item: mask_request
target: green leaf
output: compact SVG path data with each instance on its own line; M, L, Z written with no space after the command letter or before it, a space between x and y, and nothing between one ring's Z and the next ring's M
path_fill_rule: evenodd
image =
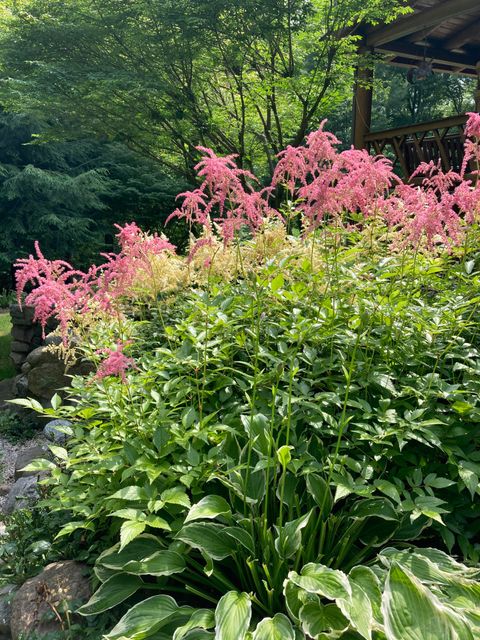
M176 487L163 491L160 497L164 503L180 505L185 507L190 508L191 504L188 496L182 487Z
M229 506L225 499L216 495L207 495L196 504L192 506L185 520L185 523L195 520L202 519L213 519L220 515L227 516L231 516L231 511Z
M120 530L120 550L121 550L144 531L146 527L146 523L138 521L130 521L128 520L123 523Z
M40 471L48 471L57 468L57 465L50 461L46 459L36 459L31 462L23 468L22 467L21 471L27 471L31 472Z
M330 489L325 480L316 474L312 473L308 473L306 480L307 488L318 506L321 508L323 507L322 515L327 515L331 510L333 503L333 498Z
M121 570L131 561L140 562L150 557L162 549L160 542L156 537L148 534L144 534L139 536L127 546L119 552L119 543L103 552L98 558L96 564L100 564L110 569Z
M339 609L336 604L330 604L325 606L317 602L312 601L303 605L299 613L303 631L309 636L316 638L320 633L334 631L339 632L347 629L349 622Z
M110 633L105 636L106 640L138 640L142 640L152 635L168 623L177 618L181 620L182 614L187 615L188 608L184 607L179 607L173 598L167 595L157 595L146 599L132 607L120 620Z
M381 611L381 597L382 597L379 580L375 573L368 566L355 566L350 572L348 576L350 584L354 583L361 587L368 597L372 608L372 613L374 618L379 624L383 624L383 619Z
M96 615L109 609L119 604L135 593L144 583L140 578L122 573L112 576L104 582L92 596L88 602L78 609L78 613L84 616Z
M62 404L62 400L59 394L55 393L52 397L50 402L52 407L56 412Z
M286 468L291 459L291 452L293 449L293 447L288 445L284 445L277 450L277 457L283 469L287 469Z
M175 630L172 640L183 640L188 634L188 638L193 637L188 633L195 629L209 629L215 627L215 619L213 611L206 609L199 609L194 612L188 622Z
M350 512L350 517L357 519L362 519L370 517L377 517L386 520L398 520L398 515L390 501L385 498L369 498L371 499L358 500L355 502Z
M366 640L371 640L372 635L373 617L372 607L369 598L363 589L355 582L351 581L351 595L347 598L340 598L335 601L344 615L350 622L353 628Z
M148 497L144 489L138 486L134 485L132 486L128 486L121 489L116 492L108 497L108 499L118 499L130 501L140 501L148 499Z
M295 640L295 633L290 621L284 614L278 613L272 618L265 618L259 622L253 634L253 640Z
M386 580L382 604L387 640L473 640L473 637L464 619L439 601L440 600L407 570L400 567L397 563L393 563Z
M288 579L306 591L312 593L334 600L338 598L349 598L351 594L351 588L347 576L342 572L319 564L309 563L303 567L300 574L293 571L288 574Z
M223 530L225 534L241 544L253 555L255 554L255 548L253 539L250 533L244 529L240 527L227 527Z
M202 522L198 523L186 524L175 537L190 545L202 551L214 559L220 560L237 552L237 545L232 537L228 536L224 531L225 527L219 524Z
M275 293L284 286L284 277L280 272L270 283L270 287L272 292Z
M174 551L166 550L161 550L148 557L141 560L132 560L124 564L122 568L126 573L136 575L150 575L157 576L170 575L181 572L185 569L185 560L180 554Z
M67 461L69 457L68 453L66 449L62 447L54 445L49 445L49 448L55 457L65 461Z
M275 548L281 558L287 559L293 556L299 549L302 543L301 531L308 525L312 512L312 510L305 515L293 521L288 522L278 530L278 535L275 540Z
M247 593L241 593L234 591L229 591L219 601L215 610L215 620L216 624L215 631L215 640L244 640L249 627L251 616L251 602Z

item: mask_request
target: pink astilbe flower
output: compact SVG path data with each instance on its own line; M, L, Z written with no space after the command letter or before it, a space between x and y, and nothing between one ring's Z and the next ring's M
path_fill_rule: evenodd
M123 383L126 383L126 370L133 368L137 368L134 359L126 356L123 352L128 343L123 343L122 341L118 341L115 349L108 348L99 350L95 353L107 356L100 364L94 377L99 380L109 376L116 376L120 377Z
M476 223L480 218L480 188L475 188L469 180L463 180L458 184L453 192L452 197L453 201L461 213L463 213L465 222L470 225Z
M459 243L463 235L461 218L454 208L455 203L453 197L447 193L439 194L433 189L407 184L399 184L389 200L389 205L385 212L386 219L389 224L396 227L399 234L397 244L404 246L410 244L417 248L423 240L428 248L432 249L440 242L448 249L452 246Z
M323 130L326 120L322 120L319 129L311 133L307 137L305 146L294 147L289 145L286 149L277 155L278 161L272 180L272 186L286 185L289 192L293 195L297 186L305 186L317 177L321 171L331 166L338 153L335 147L341 142L331 133Z
M480 175L480 113L467 112L469 118L466 124L464 133L465 133L466 138L464 146L464 156L461 171L461 175L464 176L470 163L474 168L469 172L476 175Z
M354 212L359 211L366 217L370 217L376 213L394 184L399 183L399 178L394 174L392 162L383 156L371 156L365 148L361 150L352 148L340 153L334 164L337 178L334 188L338 204L337 209L347 212Z
M174 253L176 248L168 240L155 234L146 234L133 222L124 226L114 225L119 230L116 235L121 249L118 254L112 253L101 255L108 260L97 269L98 273L95 285L92 289L92 297L105 312L111 310L115 301L128 295L137 279L140 273L152 274L152 259L166 251Z
M236 166L234 155L219 157L210 149L203 147L197 147L204 155L195 168L199 177L204 180L198 189L180 194L183 199L182 204L167 218L167 222L174 218L179 218L202 225L207 233L213 233L214 224L226 244L232 240L239 229L247 225L253 233L259 229L270 216L280 215L268 203L269 188L257 192L251 184L258 181L252 173Z
M33 285L34 289L25 297L25 303L34 307L34 320L41 324L43 337L45 337L45 329L49 320L53 318L58 319L64 340L66 341L69 322L76 311L84 306L88 293L87 274L74 269L69 263L61 260L47 260L41 252L38 242L34 242L36 257L31 255L27 258L18 259L15 264L16 272L17 298L21 306L21 296L28 285Z
M308 135L306 139L306 157L311 172L315 173L319 167L327 166L331 165L337 156L338 152L336 147L340 142L333 133L323 130L327 121L325 118L320 124L319 128Z

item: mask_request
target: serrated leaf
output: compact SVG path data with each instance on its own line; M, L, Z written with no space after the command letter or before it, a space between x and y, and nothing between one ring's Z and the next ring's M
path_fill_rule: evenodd
M137 521L132 521L126 520L122 525L120 531L120 550L121 550L138 536L145 530L146 526L145 522Z
M148 499L148 497L144 489L136 485L132 485L123 488L117 491L113 494L107 497L110 499L117 499L131 501L140 501Z

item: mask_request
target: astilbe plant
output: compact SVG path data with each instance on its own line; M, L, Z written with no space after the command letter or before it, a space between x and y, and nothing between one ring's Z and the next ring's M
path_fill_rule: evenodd
M29 286L32 290L25 296L25 304L34 306L34 319L40 323L44 333L49 319L55 319L59 321L62 334L66 342L70 324L78 314L84 314L88 312L110 312L114 310L120 314L122 300L133 296L136 283L139 277L153 277L154 273L153 261L165 253L174 253L175 247L166 239L155 234L145 234L134 222L123 227L116 225L118 232L117 237L121 250L117 253L103 254L107 261L99 266L93 265L86 273L75 269L67 262L62 260L49 260L44 257L37 241L35 245L35 255L20 259L15 263L18 303L22 305L22 295Z
M478 167L469 173L477 174L480 157L480 114L470 113L466 128L465 159L460 172L442 171L440 164L422 163L405 185L394 172L391 161L382 156L372 156L365 150L350 149L338 152L338 138L324 130L325 121L307 137L305 146L289 146L280 153L270 186L256 191L253 185L258 182L251 173L237 167L233 155L221 158L209 149L197 147L205 155L195 167L202 182L198 189L180 194L184 202L169 216L185 219L190 225L197 224L204 228L200 246L206 246L216 226L226 245L233 240L238 230L247 226L253 234L259 232L267 220L273 218L285 221L281 213L270 205L271 195L284 187L290 200L301 215L304 233L308 234L333 219L338 226L353 213L361 213L363 218L378 218L394 230L393 247L412 246L418 248L424 244L430 251L439 245L448 249L462 242L466 226L475 222L478 216L480 198L477 187L466 174L466 168L473 163Z

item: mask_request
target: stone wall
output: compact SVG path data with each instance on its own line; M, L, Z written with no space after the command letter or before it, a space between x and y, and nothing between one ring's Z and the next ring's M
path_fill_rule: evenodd
M39 324L33 322L34 311L32 307L24 305L22 308L17 304L12 304L9 309L11 318L12 326L11 334L12 338L10 357L17 371L21 370L22 366L25 362L29 353L42 344L42 330Z

